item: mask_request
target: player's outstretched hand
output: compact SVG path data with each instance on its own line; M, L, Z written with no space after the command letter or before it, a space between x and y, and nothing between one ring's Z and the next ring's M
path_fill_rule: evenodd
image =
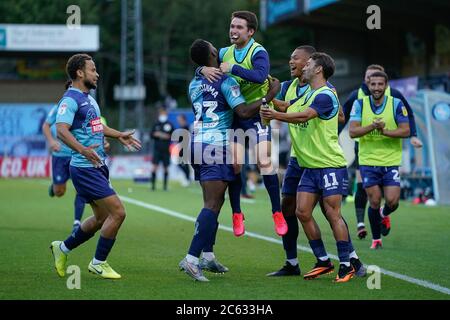
M102 166L103 164L100 157L99 156L96 152L95 149L101 144L94 144L84 148L81 152L82 155L87 159L97 168Z
M413 147L417 148L421 148L423 145L422 141L418 138L414 136L412 138L411 136L410 142L413 146Z
M131 130L133 131L122 132L121 135L118 139L124 146L128 148L129 151L137 151L141 149L141 142L135 138L134 139L133 135L135 132L135 130Z
M223 74L221 70L221 69L213 67L203 67L201 71L201 75L202 73L208 81L212 83L213 82L217 81L221 78Z

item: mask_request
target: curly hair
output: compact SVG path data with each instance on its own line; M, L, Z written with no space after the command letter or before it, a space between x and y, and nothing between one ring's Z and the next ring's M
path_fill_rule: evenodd
M69 58L69 59L66 66L66 72L68 76L71 80L76 80L77 76L77 71L79 70L83 70L85 66L87 60L93 60L91 56L83 53L84 54L76 54Z

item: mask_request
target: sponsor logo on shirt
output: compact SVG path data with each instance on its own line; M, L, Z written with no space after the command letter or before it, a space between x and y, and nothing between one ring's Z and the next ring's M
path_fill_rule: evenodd
M97 117L99 118L97 118L90 120L91 129L93 134L104 131L103 130L103 126L101 122L101 118Z

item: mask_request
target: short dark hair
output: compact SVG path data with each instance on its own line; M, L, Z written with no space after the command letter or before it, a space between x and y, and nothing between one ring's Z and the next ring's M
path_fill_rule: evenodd
M323 75L326 80L334 74L335 68L335 63L333 59L328 54L321 52L316 52L311 55L311 59L314 60L317 66L322 66L323 71Z
M311 55L316 52L316 50L313 46L307 45L301 45L303 46L299 46L295 49L298 50L302 50L306 52L310 55Z
M70 57L67 63L66 68L66 72L68 76L71 80L76 80L77 76L77 72L78 70L82 70L86 67L85 66L87 60L93 60L91 56L87 54L81 53L83 54L76 54Z
M204 66L208 65L210 52L210 44L206 40L200 39L196 39L192 44L190 48L190 57L193 62L198 65L203 66Z
M236 11L232 13L231 19L236 18L238 18L243 19L247 21L247 25L248 29L252 29L256 32L258 28L258 21L257 17L253 12L247 11Z
M373 64L369 65L366 69L366 71L369 70L378 70L382 72L386 71L385 70L384 67L378 64Z
M370 79L374 77L382 77L384 78L386 83L388 82L388 75L383 71L378 71L373 73L369 76L369 80Z

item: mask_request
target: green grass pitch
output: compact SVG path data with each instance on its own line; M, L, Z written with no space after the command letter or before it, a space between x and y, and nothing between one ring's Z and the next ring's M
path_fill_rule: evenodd
M355 216L352 202L343 206L343 213L349 224L355 248L365 265L375 265L415 281L422 280L441 287L444 293L388 275L381 274L380 289L367 289L367 278L355 278L344 284L333 283L335 273L307 282L301 277L269 278L264 275L281 267L285 258L282 244L247 236L236 238L228 230L219 230L215 250L217 258L231 270L225 275L206 274L210 283L195 282L178 269L178 262L185 256L193 233L194 223L125 201L127 217L107 262L124 277L117 281L104 280L88 273L87 266L95 251L98 235L71 253L67 265L78 265L81 270L81 289L68 290L66 283L68 278L59 278L54 270L49 245L52 240L65 240L72 228L74 190L69 180L67 194L59 199L47 197L49 181L36 179L24 180L0 179L0 299L158 299L162 300L181 299L216 299L220 300L289 299L450 299L450 278L447 273L450 262L450 212L449 207L430 207L416 206L403 202L393 215L391 233L384 240L384 248L375 252L369 250L370 240L359 240L355 238ZM119 195L164 208L195 218L202 206L201 190L196 183L185 189L174 183L168 192L159 191L151 192L147 185L120 180L112 183ZM246 230L265 237L281 240L274 232L268 196L264 190L257 190L255 202L241 204L246 217ZM329 253L336 254L335 244L329 225L317 209L314 215L321 228L324 241ZM303 274L313 266L315 259L311 253L299 251L300 266ZM226 200L219 220L222 226L231 226L231 211ZM307 246L306 238L300 226L299 245ZM84 218L91 214L90 206L85 208Z

